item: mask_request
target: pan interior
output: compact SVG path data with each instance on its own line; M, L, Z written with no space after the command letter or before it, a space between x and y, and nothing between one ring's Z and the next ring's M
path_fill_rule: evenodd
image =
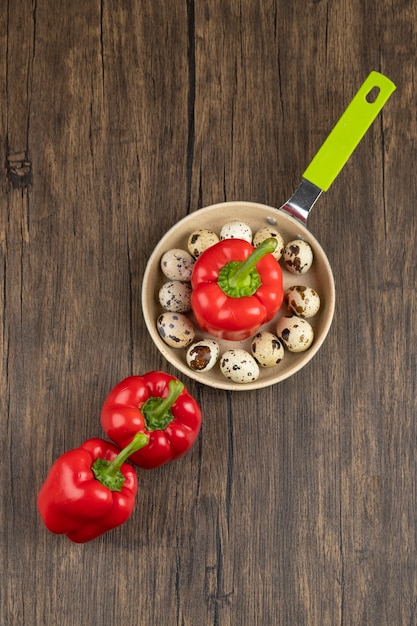
M332 322L335 303L335 289L332 271L326 255L318 242L305 226L284 212L262 204L241 201L216 204L193 212L173 226L159 241L150 257L144 273L142 288L142 307L144 319L148 330L155 344L161 353L178 371L203 384L217 388L242 391L256 389L275 384L287 378L305 366L317 352L326 337ZM184 349L171 348L160 337L156 327L156 321L162 310L158 298L159 289L166 280L160 269L160 259L167 250L175 248L187 249L188 236L196 229L206 228L218 233L223 225L231 220L240 220L249 225L254 233L258 230L275 222L274 226L283 236L285 243L297 238L304 239L313 247L314 259L312 268L305 275L294 275L283 269L284 289L296 285L306 285L316 290L321 300L321 308L317 315L308 320L314 328L315 338L313 344L307 351L299 353L291 353L287 350L281 363L272 368L260 368L260 376L255 382L244 384L234 383L225 378L217 365L210 371L203 373L193 371L187 366ZM239 347L250 351L251 338L241 342L235 342L218 339L221 355L226 349ZM274 332L277 318L288 313L284 304L275 319L259 329ZM207 337L196 325L196 340Z

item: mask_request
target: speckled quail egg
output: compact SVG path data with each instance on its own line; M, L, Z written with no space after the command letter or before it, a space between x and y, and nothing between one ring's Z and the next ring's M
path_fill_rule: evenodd
M309 318L315 315L320 310L320 298L317 292L310 287L300 285L296 285L289 288L285 291L284 298L290 312L302 318Z
M313 252L311 247L305 240L297 239L287 243L284 249L283 256L284 262L287 270L295 274L305 274L310 268L313 261Z
M195 335L195 330L192 321L186 316L184 314L171 312L165 312L160 315L157 320L157 329L164 342L168 345L175 348L184 348L188 346L193 342Z
M190 234L187 245L189 253L196 259L207 249L212 246L219 242L219 237L216 233L211 230L207 229L197 229Z
M160 289L159 294L159 301L162 307L167 311L184 313L191 310L191 299L192 289L190 284L176 280L165 283Z
M312 344L314 337L314 332L312 326L305 319L295 316L284 316L277 321L276 328L277 336L281 338L287 348L291 352L301 352L307 350Z
M259 367L254 357L245 350L237 348L238 349L229 349L223 353L220 359L220 369L223 375L230 380L237 383L247 383L255 381L259 375Z
M219 346L216 341L209 339L203 339L196 342L189 346L186 353L186 360L187 364L191 370L199 372L206 372L213 368L217 361L219 356Z
M265 227L258 230L255 234L253 238L253 245L256 247L266 239L272 237L277 239L277 246L274 252L272 252L273 256L278 260L280 259L283 253L284 247L284 240L282 236L276 229L269 227Z
M229 239L241 239L245 240L250 243L252 243L252 231L250 227L245 223L241 221L236 220L227 223L221 228L220 235L220 240Z
M277 336L272 333L264 331L256 334L253 338L251 344L251 350L252 354L260 366L266 368L275 366L281 362L285 354L283 343Z
M171 249L164 253L161 259L161 270L168 279L172 280L189 281L191 277L194 261L191 255L187 251L180 249Z

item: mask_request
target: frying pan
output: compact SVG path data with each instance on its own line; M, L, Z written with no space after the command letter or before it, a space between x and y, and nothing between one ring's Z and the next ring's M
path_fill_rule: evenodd
M163 236L151 254L144 273L142 287L142 309L145 322L152 339L164 358L183 374L205 385L220 389L243 391L254 390L278 383L299 371L313 358L325 340L333 319L335 303L335 288L332 270L326 255L318 241L307 228L307 220L312 208L322 193L327 191L385 104L396 88L392 81L376 71L370 73L333 129L303 174L300 184L293 194L279 209L258 203L240 201L219 203L195 211L178 222ZM295 275L283 270L284 289L296 285L305 285L316 290L322 300L318 314L309 320L313 327L315 337L312 346L304 352L294 353L287 351L282 362L272 368L260 368L260 374L256 381L242 384L233 382L224 377L218 366L206 372L195 372L187 366L184 349L172 348L163 341L156 328L156 321L162 310L158 300L159 289L166 280L160 269L160 259L167 250L178 248L186 250L189 235L196 230L205 228L219 233L224 223L239 220L249 225L253 232L268 225L272 226L280 232L286 243L295 239L303 239L311 245L314 255L314 264L307 274ZM231 348L243 348L250 352L251 339L239 342L216 339L220 346L220 354ZM284 306L273 320L259 329L274 332L277 318L288 313ZM196 340L209 337L197 327Z

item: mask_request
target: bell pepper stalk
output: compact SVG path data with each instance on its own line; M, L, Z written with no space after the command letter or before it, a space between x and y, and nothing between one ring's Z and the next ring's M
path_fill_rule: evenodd
M181 381L170 375L159 371L152 371L140 376L130 376L121 381L110 391L103 405L100 418L102 427L107 436L122 448L138 431L149 437L149 444L131 455L130 461L139 467L146 469L152 469L174 460L186 453L196 441L200 430L202 416L199 404L188 392Z
M283 303L283 283L280 265L271 253L276 249L277 241L273 238L268 238L255 248L245 240L235 239L223 240L205 250L199 257L194 265L191 280L192 289L191 304L196 322L202 330L216 337L234 341L239 341L247 338L257 332L261 325L271 320Z
M93 438L86 441L78 448L68 451L59 457L52 466L48 475L39 492L37 502L39 513L47 529L56 534L65 534L73 543L84 543L94 539L127 521L133 510L137 493L138 483L135 469L125 462L131 454L148 444L148 436L139 432L122 451L112 443L99 438Z

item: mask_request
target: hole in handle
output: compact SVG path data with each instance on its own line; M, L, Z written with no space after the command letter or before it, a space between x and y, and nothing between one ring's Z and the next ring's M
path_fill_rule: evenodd
M366 96L366 101L371 104L375 102L380 92L380 87L376 86L371 89L371 90Z

